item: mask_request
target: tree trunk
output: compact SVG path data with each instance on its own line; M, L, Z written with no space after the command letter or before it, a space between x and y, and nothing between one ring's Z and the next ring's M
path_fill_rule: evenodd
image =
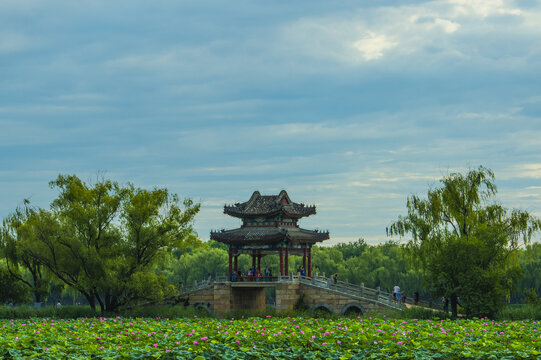
M35 293L34 291L35 303L41 303L41 299L42 299L41 295L37 290Z
M452 317L455 318L458 316L457 308L458 306L458 300L457 295L454 294L450 296L451 306Z
M113 312L117 310L120 304L120 303L117 296L115 295L108 295L108 303L106 303L106 310L109 312Z
M107 293L106 293L104 297L105 305L105 307L107 311L111 311L111 295Z
M98 293L94 290L93 292L95 297L97 300L100 306L101 313L103 314L105 311L105 307L104 303Z
M444 300L444 310L448 315L449 311L449 298L445 297Z
M85 298L86 298L89 303L90 306L93 312L94 311L96 310L96 305L94 296L91 294L89 294L81 292Z

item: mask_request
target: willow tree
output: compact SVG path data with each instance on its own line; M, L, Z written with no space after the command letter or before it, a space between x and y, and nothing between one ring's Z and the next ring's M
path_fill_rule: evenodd
M450 300L452 315L457 316L459 300L468 316L492 316L505 303L501 300L510 295L514 283L521 275L516 258L516 252L520 245L530 243L533 234L541 228L541 221L525 211L515 209L509 210L494 202L497 191L494 172L482 166L466 173L452 173L441 180L440 186L429 190L426 200L412 194L407 200L407 216L402 216L387 228L387 234L391 236L411 234L411 238L406 245L406 250L417 267L422 270L434 296L443 296Z

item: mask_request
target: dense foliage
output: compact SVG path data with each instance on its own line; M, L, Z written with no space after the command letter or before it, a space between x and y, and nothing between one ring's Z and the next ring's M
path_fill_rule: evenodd
M459 300L468 316L493 316L503 305L502 299L510 296L514 285L521 276L520 268L516 256L520 243L528 244L533 234L541 228L541 221L523 210L509 210L494 202L493 198L497 191L492 171L481 167L465 174L453 173L441 179L441 186L429 190L426 201L412 194L408 199L407 204L408 214L400 218L387 229L389 235L401 235L412 234L406 248L415 264L422 270L435 295L450 299L453 316L457 316Z
M146 190L102 179L89 185L75 176L60 176L50 185L59 192L49 209L35 209L27 202L4 220L0 233L0 301L5 304L12 302L18 305L32 301L53 304L60 300L65 304L81 303L100 306L103 310L119 311L124 307L149 302L158 302L176 293L178 286L191 286L195 282L228 271L227 245L211 241L201 243L192 229L192 222L200 206L187 199L182 203L165 189ZM500 252L491 252L490 239L496 240L492 245L503 244L505 237L491 236L489 229L473 226L476 242L459 237L447 243L450 256L440 254L439 261L432 261L433 270L443 273L447 266L462 266L461 272L466 275L472 268L477 276L463 277L461 284L471 284L485 292L480 284L484 281L497 279L501 285L492 297L480 296L479 292L461 293L460 297L470 304L487 305L496 308L506 300L536 304L541 293L541 244L534 243L520 249L499 249ZM313 274L338 275L337 279L389 291L398 283L411 300L414 292L419 292L421 299L429 299L432 295L440 305L442 296L449 294L442 291L442 283L426 276L437 272L419 272L408 248L397 242L390 241L375 245L367 244L362 238L355 242L330 246L317 246L313 248ZM509 276L495 265L486 266L485 272L479 258L490 265L508 255L513 261L508 268L516 271ZM261 265L272 268L276 275L279 268L278 256L264 256ZM290 272L295 273L302 265L302 256L289 256ZM250 255L240 255L239 267L244 273L251 265ZM473 314L480 309L471 306L460 310L462 314ZM421 200L413 196L411 203L422 204ZM509 293L509 280L514 285L514 292ZM477 215L482 214L477 207L473 207ZM499 211L503 219L506 212ZM267 296L272 303L272 294ZM455 261L459 253L460 261Z
M454 359L458 358L485 359L501 359L534 358L541 355L541 337L538 323L534 321L506 322L497 322L486 320L433 321L429 320L412 320L344 318L340 319L296 318L202 319L197 318L176 320L114 317L116 318L91 318L74 320L34 319L1 321L0 356L12 358L29 358L38 357L44 359L130 358L195 359L210 358L233 359L288 359L344 359L366 357L377 359L395 358L400 359Z
M102 310L112 311L119 307L140 299L157 300L175 294L175 287L166 281L164 276L153 271L155 264L169 252L198 242L192 228L192 222L200 207L189 200L183 201L184 209L180 209L178 197L163 189L148 190L137 188L130 184L123 186L108 180L100 180L90 186L77 177L60 175L50 186L59 190L59 195L51 204L51 209L33 209L26 204L25 209L17 211L5 221L1 232L0 243L7 270L11 276L28 285L38 303L48 292L52 277L82 294L94 309L96 300Z
M340 244L330 247L320 246L313 248L312 254L313 258L314 274L324 275L338 274L338 279L343 280L373 288L379 287L384 290L389 291L398 283L411 297L415 291L419 291L422 297L430 297L429 292L424 289L421 275L415 270L408 267L403 255L403 250L400 244L393 242L375 245L368 245L364 240L360 239L354 243ZM190 286L197 280L206 279L208 275L225 274L228 270L228 257L227 248L221 244L211 240L197 249L175 252L167 261L160 264L156 271L167 274L168 279L173 283ZM275 273L279 268L279 259L275 256L264 256L262 260L262 267L270 267ZM289 256L290 270L294 274L302 265L302 256ZM251 258L247 255L239 255L239 269L246 271L251 265Z

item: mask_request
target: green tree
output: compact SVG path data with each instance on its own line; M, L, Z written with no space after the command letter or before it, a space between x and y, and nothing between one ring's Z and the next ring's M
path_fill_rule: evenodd
M28 289L32 294L36 303L39 303L45 299L49 293L49 284L51 280L51 275L47 268L37 259L32 256L32 250L34 239L32 231L29 231L28 225L36 216L36 210L29 208L29 202L25 200L24 208L19 208L11 215L4 219L2 228L0 232L0 248L2 256L5 262L5 271L9 274L11 279L15 279Z
M152 271L156 263L174 249L194 245L199 241L192 227L192 222L200 207L188 199L183 202L184 210L180 208L178 196L169 194L167 189L148 190L137 188L130 184L123 187L111 180L100 180L90 186L74 175L60 175L56 180L50 183L51 187L58 189L61 194L52 202L51 211L41 210L35 212L24 225L33 241L29 252L32 258L44 265L65 284L76 289L87 298L94 309L97 301L102 310L112 311L125 304L142 299L157 300L174 292L174 286L165 282L165 277Z
M515 301L524 301L525 296L533 291L538 294L541 294L541 243L533 243L527 246L526 249L520 251L519 258L520 267L524 275L524 277L518 282L514 298Z
M188 287L193 286L194 281L200 281L208 278L209 273L213 279L216 274L221 275L225 275L228 270L228 252L222 249L210 247L206 244L191 252L185 252L179 259L174 258L166 265L172 270L168 271L170 281L175 284L181 284Z
M9 302L20 303L25 302L31 298L28 297L29 287L22 283L19 279L15 277L4 267L0 267L0 289L2 289L0 292L0 302Z
M514 283L521 274L515 256L520 242L528 243L534 233L541 228L541 221L527 212L519 210L508 210L497 204L490 202L497 193L493 171L480 167L465 174L453 173L441 179L441 186L428 191L427 199L423 200L413 194L407 201L408 214L394 222L387 230L388 236L411 234L412 238L406 245L406 249L417 267L423 270L425 277L435 296L444 296L450 300L452 315L457 316L457 307L459 299L467 315L491 316L498 310L504 297L510 295Z

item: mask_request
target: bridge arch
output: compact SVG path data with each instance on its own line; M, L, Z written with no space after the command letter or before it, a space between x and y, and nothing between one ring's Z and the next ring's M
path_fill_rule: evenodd
M362 315L364 315L366 313L364 308L360 303L356 302L350 302L344 306L341 312L341 314L345 314L348 312L354 312L359 313Z
M319 303L315 305L314 305L312 309L315 311L322 311L330 313L335 313L334 309L329 305L325 303Z

